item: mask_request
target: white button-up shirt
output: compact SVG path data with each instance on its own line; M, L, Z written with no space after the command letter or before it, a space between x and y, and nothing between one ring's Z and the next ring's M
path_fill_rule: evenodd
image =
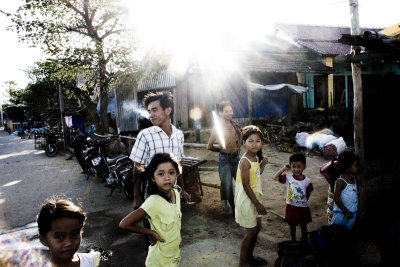
M130 159L141 164L148 165L155 154L162 153L171 153L180 161L183 156L184 156L183 152L184 136L181 130L178 129L173 125L171 123L172 133L170 137L158 126L154 126L141 130L138 135L135 143L130 155Z

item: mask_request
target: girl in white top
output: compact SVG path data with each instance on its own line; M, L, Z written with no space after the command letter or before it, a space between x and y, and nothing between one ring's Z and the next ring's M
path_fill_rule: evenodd
M357 213L358 209L358 199L357 184L354 175L358 170L358 161L356 156L352 152L348 151L344 151L339 155L338 159L338 163L339 171L341 175L335 183L334 192L334 203L333 212L334 214L332 218L331 224L341 225L351 230L353 228Z
M86 216L81 209L81 208L71 202L72 201L61 199L49 199L44 202L38 215L37 220L39 231L39 238L42 244L49 248L51 254L49 262L43 264L43 266L49 266L67 267L71 266L90 267L95 267L100 265L100 252L81 253L77 253L82 239L82 231L86 218Z

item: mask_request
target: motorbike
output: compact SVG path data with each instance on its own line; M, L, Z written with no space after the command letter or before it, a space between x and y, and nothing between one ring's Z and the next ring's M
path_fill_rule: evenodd
M85 136L79 135L70 143L70 147L72 147L75 155L83 171L83 173L87 175L86 179L88 179L91 175L100 177L101 182L104 182L104 176L102 172L103 170L100 165L102 160L100 148L95 139L94 141L90 136L86 135Z
M58 137L56 132L51 130L48 130L43 133L44 140L45 138L45 152L48 157L53 157L57 154L58 150L58 144L57 139Z
M102 159L100 163L102 171L102 175L106 182L106 186L111 189L109 196L110 196L117 190L118 194L119 193L123 192L128 199L129 200L133 200L133 164L129 157L125 155L119 155L112 157L108 154L108 145L112 142L117 140L120 138L117 136L112 136L105 139L96 141L100 148L101 157Z
M74 148L74 152L84 172L88 174L87 179L93 174L99 176L102 182L106 182L106 186L111 189L110 196L117 190L118 193L124 192L125 196L131 201L133 198L133 164L127 155L118 155L114 157L111 157L108 152L108 147L110 143L118 139L118 136L113 136L98 140L94 140L88 136L78 136L71 142L70 146Z
M110 159L107 163L109 168L109 175L106 179L106 186L111 189L109 196L111 196L116 189L118 193L123 192L125 196L126 196L128 200L133 200L134 192L133 187L134 189L133 182L133 165L131 161L128 156L123 156L116 159L111 162Z

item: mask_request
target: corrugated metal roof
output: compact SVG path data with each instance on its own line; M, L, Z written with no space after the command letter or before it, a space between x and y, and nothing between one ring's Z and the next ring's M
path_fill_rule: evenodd
M332 68L326 66L322 63L320 59L316 59L309 57L305 54L300 54L296 55L292 53L288 54L283 53L281 54L274 54L265 53L261 54L257 54L249 55L245 58L243 63L245 67L248 71L267 72L301 72L308 73L306 72L317 73L328 73L332 72Z
M336 42L341 38L342 34L350 34L350 27L321 26L311 25L305 25L287 24L279 23L275 25L276 31L281 31L292 39L297 43L314 51L322 55L344 55L350 53L350 46ZM368 28L361 28L361 32L368 30L380 31L382 29Z
M310 52L310 50L299 45L295 45L287 41L275 36L266 36L266 42L256 43L247 51L242 56L242 65L247 71L264 72L308 72L321 73L332 72L332 69L323 64L320 56Z
M145 78L139 82L138 90L139 92L143 91L156 90L174 88L176 87L176 83L175 76L174 76L165 69L164 69L152 74L149 78Z
M380 31L380 33L381 33L394 38L400 39L400 23L399 23Z

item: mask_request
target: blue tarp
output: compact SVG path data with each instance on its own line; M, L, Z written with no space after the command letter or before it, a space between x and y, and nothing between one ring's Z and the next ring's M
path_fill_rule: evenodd
M286 84L262 85L249 82L248 84L249 88L253 91L252 98L252 117L263 117L271 114L275 114L279 119L285 116L287 112L287 94L288 90L294 93L299 94L307 92L310 88L301 86Z

